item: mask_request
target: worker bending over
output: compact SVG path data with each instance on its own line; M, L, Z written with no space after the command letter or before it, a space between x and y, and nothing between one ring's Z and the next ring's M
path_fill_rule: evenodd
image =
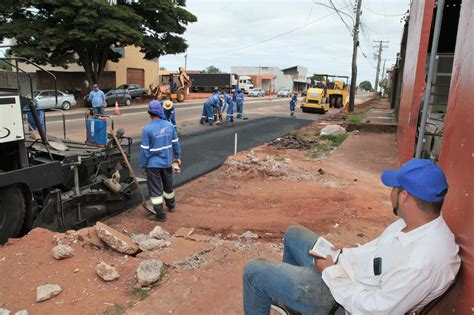
M164 113L163 109L159 101L154 100L149 103L148 111L151 121L143 128L142 135L142 140L140 152L140 164L142 169L142 173L147 176L147 185L155 214L149 218L151 219L163 222L167 220L163 205L163 200L170 212L175 212L175 194L173 188L173 177L172 163L181 164L180 157L180 146L176 131L171 123L163 119Z
M405 314L413 310L418 310L445 292L454 280L459 269L461 261L458 255L459 248L452 233L443 218L441 210L448 187L444 173L438 166L428 160L415 159L408 162L399 170L387 170L382 173L381 180L387 186L392 188L390 198L393 208L394 214L400 218L388 226L379 237L361 246L350 248L344 248L334 262L329 254L326 258L314 258L308 253L320 236L302 226L292 226L285 232L284 241L283 263L267 259L256 259L249 262L244 269L243 282L244 309L246 315L268 314L273 300L303 314L327 314L338 303L348 314Z
M164 111L164 115L163 119L164 119L171 123L174 127L177 133L177 130L176 117L174 105L172 101L169 100L165 100L160 102L162 106Z
M297 92L294 92L293 96L291 97L289 105L290 105L290 116L294 116L295 115L295 111L297 103Z
M221 102L219 98L219 94L218 91L214 91L212 95L204 102L203 107L202 115L200 120L200 124L202 124L202 125L207 121L210 126L212 126L214 122L214 109L215 109L219 110L221 106Z

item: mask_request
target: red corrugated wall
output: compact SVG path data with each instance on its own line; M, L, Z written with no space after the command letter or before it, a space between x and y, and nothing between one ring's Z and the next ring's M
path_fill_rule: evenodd
M449 98L440 162L441 166L446 173L450 187L443 209L444 216L448 224L455 235L461 250L462 264L460 278L457 284L436 309L436 314L474 314L474 52L474 0L463 0L461 9Z
M406 54L403 79L402 94L400 105L397 135L400 161L403 163L412 158L414 153L414 148L417 124L419 113L421 103L423 99L425 88L425 79L426 73L425 68L427 51L429 43L431 25L433 16L434 0L418 0L412 2L409 23Z

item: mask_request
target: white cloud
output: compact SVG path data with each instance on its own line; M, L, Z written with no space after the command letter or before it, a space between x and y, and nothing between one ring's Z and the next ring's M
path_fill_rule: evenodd
M344 75L351 75L352 38L338 16L331 10L318 5L314 5L312 0L187 0L187 9L198 17L198 22L189 25L184 35L189 45L188 52L188 69L203 69L210 65L214 65L225 71L229 71L231 66L275 66L283 68L295 65L307 66L310 72L328 72ZM374 40L390 40L389 47L383 53L383 58L388 59L387 67L394 63L404 25L400 21L400 16L381 16L404 13L409 7L409 0L363 0L363 9L362 20L364 32L360 34L360 48L358 58L358 81L369 80L373 82L375 77ZM160 59L161 65L170 70L184 64L184 54L172 56L164 56ZM354 0L333 0L337 7L344 7L348 13L353 8L349 5ZM304 25L307 20L310 24L302 28L246 49L245 46L256 44ZM328 0L316 0L327 4Z

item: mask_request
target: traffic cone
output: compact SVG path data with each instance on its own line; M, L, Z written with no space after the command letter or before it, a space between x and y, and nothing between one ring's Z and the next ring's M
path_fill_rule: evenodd
M121 115L117 99L115 102L114 115Z

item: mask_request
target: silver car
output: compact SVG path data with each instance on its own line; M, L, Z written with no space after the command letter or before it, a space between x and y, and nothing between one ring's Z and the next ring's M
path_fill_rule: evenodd
M289 97L291 96L291 92L290 89L284 89L286 88L279 90L277 96L278 97Z
M255 88L251 90L248 95L251 97L261 97L265 96L265 91L261 88Z
M43 109L52 109L56 108L64 110L69 110L71 107L76 105L76 101L74 95L65 93L66 92L51 90L39 90L34 92L33 91L33 96ZM32 98L30 94L25 97ZM55 95L57 95L57 104L56 99Z

